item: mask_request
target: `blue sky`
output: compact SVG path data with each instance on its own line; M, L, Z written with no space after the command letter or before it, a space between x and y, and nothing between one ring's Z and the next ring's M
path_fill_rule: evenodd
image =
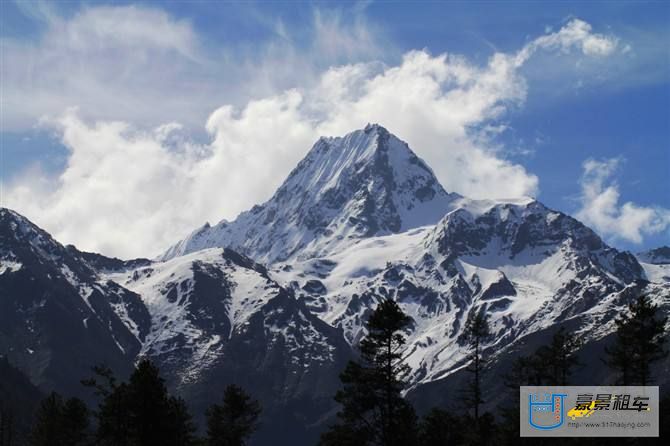
M384 124L427 159L447 188L478 197L503 189L507 194L535 194L547 205L585 220L614 246L635 251L670 243L670 8L667 2L372 2L358 3L252 2L2 2L3 93L2 160L3 205L15 207L65 241L119 255L136 255L134 248L155 252L206 220L226 218L268 197L318 133L350 131L363 120ZM420 120L399 124L383 113L387 90L372 91L375 76L381 76L408 101L391 101L412 114L412 80L393 73L422 69L417 85L466 66L468 80L440 81L440 91L426 108L445 115L447 133ZM346 95L331 100L328 107L355 106L357 120L324 110L319 98L325 88L334 88L326 73L342 73L336 67L349 67ZM561 35L562 42L538 44L532 56L506 74L495 73L490 62L496 53L511 57L543 37ZM463 93L469 101L492 101L451 123L449 92ZM286 120L272 133L264 141L248 129L267 124L267 115L276 105ZM236 178L255 177L265 163L276 167L250 182L247 193L226 197ZM473 186L468 178L457 178L447 165L457 157L465 158L471 176L481 176ZM90 214L92 208L100 220L87 229L73 225L70 216ZM125 153L130 165L151 165L146 174L119 167ZM222 189L220 201L198 200L211 187ZM607 50L589 51L583 42L611 43ZM161 234L142 245L132 239L146 233ZM193 183L192 175L210 169L212 177ZM171 122L182 124L163 132L154 129ZM484 157L481 170L468 150ZM183 197L169 191L166 181L183 191ZM133 225L120 235L111 226ZM278 149L260 149L277 140ZM496 82L480 80L498 74ZM569 28L577 20L586 27ZM427 57L408 60L416 52ZM446 52L447 62L437 60Z

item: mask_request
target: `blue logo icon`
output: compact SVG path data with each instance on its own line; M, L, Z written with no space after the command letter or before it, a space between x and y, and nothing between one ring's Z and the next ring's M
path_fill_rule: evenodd
M560 427L564 422L564 399L568 394L548 393L538 394L529 394L529 424L536 429L543 430L551 430Z

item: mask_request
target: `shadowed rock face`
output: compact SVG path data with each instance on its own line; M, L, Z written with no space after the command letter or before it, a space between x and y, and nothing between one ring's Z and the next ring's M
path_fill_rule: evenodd
M12 430L1 431L0 440L6 440L10 437L14 441L10 444L27 444L32 427L33 418L40 402L46 396L32 384L27 376L11 364L6 357L0 354L0 417L4 417L5 427L9 419Z
M46 390L57 388L70 394L83 395L83 389L78 381L90 374L90 367L95 364L106 363L123 373L129 371L135 358L141 347L142 338L148 333L150 317L140 297L112 282L100 281L95 271L78 252L65 248L22 216L6 209L0 209L0 265L4 265L0 274L0 353L7 355L9 361L25 371L34 383ZM116 311L126 314L136 328L136 334L132 332Z

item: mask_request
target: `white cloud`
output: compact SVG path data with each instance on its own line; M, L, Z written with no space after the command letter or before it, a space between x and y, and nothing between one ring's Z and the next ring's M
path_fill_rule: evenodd
M306 85L248 101L244 106L224 105L211 113L205 124L211 140L201 145L192 141L174 121L150 131L124 123L86 118L71 110L54 122L71 154L65 171L55 180L36 175L22 177L9 186L5 203L28 216L61 240L87 249L125 257L155 255L205 221L234 218L239 212L267 199L320 135L340 135L377 121L402 138L431 165L447 190L475 197L511 197L537 194L539 180L522 166L506 159L494 140L499 119L511 107L521 106L526 98L526 83L518 70L536 50L577 50L590 55L604 37L593 35L582 24L571 22L557 32L540 37L513 54L495 53L483 67L451 53L435 56L424 50L407 52L399 64L389 66L377 61L336 65L316 75L313 68L332 58L360 56L376 42L359 21L347 28L353 35L341 37L341 43L330 49L318 42L306 51L316 59L331 54L314 65L299 61L301 52L288 44L279 52L271 50L259 65L262 72L280 71L286 66L274 58L280 53L291 56L290 61L310 65L312 73L302 79ZM343 19L316 15L318 34L333 35L333 26ZM358 51L350 37L364 41L363 49ZM282 42L286 42L286 29L281 27Z
M152 113L160 119L167 120L170 112L182 117L191 107L184 94L193 94L196 99L200 96L194 86L180 81L186 76L203 77L199 74L203 62L198 59L198 38L188 22L175 20L161 10L127 6L117 7L100 6L84 8L67 21L53 14L45 15L45 29L38 41L3 38L0 42L3 59L1 70L3 81L3 130L20 131L30 127L43 115L59 115L67 107L78 106L90 116L112 118L121 116L137 122Z
M177 19L161 9L142 6L86 6L68 19L59 16L45 3L37 3L26 14L39 17L43 32L35 39L20 40L4 37L0 41L3 62L0 67L3 84L3 130L18 131L30 129L41 116L58 116L68 107L78 106L85 117L92 119L124 120L145 126L155 126L167 121L177 121L189 127L200 127L211 111L223 103L242 105L251 97L260 97L317 80L320 71L334 64L345 64L385 53L384 47L378 43L375 27L367 22L361 12L345 15L337 11L315 10L312 22L297 37L280 22L257 17L260 24L274 29L268 38L253 42L225 42L216 49L202 41L189 21Z
M94 52L99 53L101 49L114 48L112 49L127 48L139 50L155 49L159 50L174 51L183 56L191 58L195 57L196 36L188 22L174 20L161 10L141 8L134 6L113 7L109 6L100 6L95 8L86 9L67 22L57 18L52 19L50 26L48 40L51 45L67 47L74 52Z
M576 217L600 232L603 236L638 243L643 241L644 236L661 232L670 227L670 210L659 207L649 207L639 206L631 202L620 203L619 185L612 179L622 161L619 157L600 161L591 159L583 162L582 192L580 197L581 207L577 213Z
M527 46L527 51L532 52L539 48L550 49L559 49L564 52L568 52L575 47L581 50L585 56L606 56L612 53L618 47L618 39L612 36L594 33L590 24L578 19L572 19L556 33L549 33L534 40L534 42Z

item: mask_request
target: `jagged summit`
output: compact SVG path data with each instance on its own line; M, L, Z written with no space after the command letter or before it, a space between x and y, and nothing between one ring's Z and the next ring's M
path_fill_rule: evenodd
M28 254L48 260L57 255L62 247L45 231L38 227L25 217L18 213L8 208L0 208L0 259L4 259L8 261L16 257L24 256Z
M264 263L285 260L300 251L302 256L316 255L351 241L376 235L392 234L435 223L449 210L450 204L461 196L447 193L439 183L430 167L413 152L407 144L377 124L369 124L363 129L357 130L342 137L321 137L305 157L294 169L269 201L243 213L233 222L224 221L212 227L205 225L171 248L162 256L164 260L205 248L229 246Z
M37 227L32 223L28 219L17 212L5 207L0 207L0 224L10 226L14 232L19 226L24 227Z

